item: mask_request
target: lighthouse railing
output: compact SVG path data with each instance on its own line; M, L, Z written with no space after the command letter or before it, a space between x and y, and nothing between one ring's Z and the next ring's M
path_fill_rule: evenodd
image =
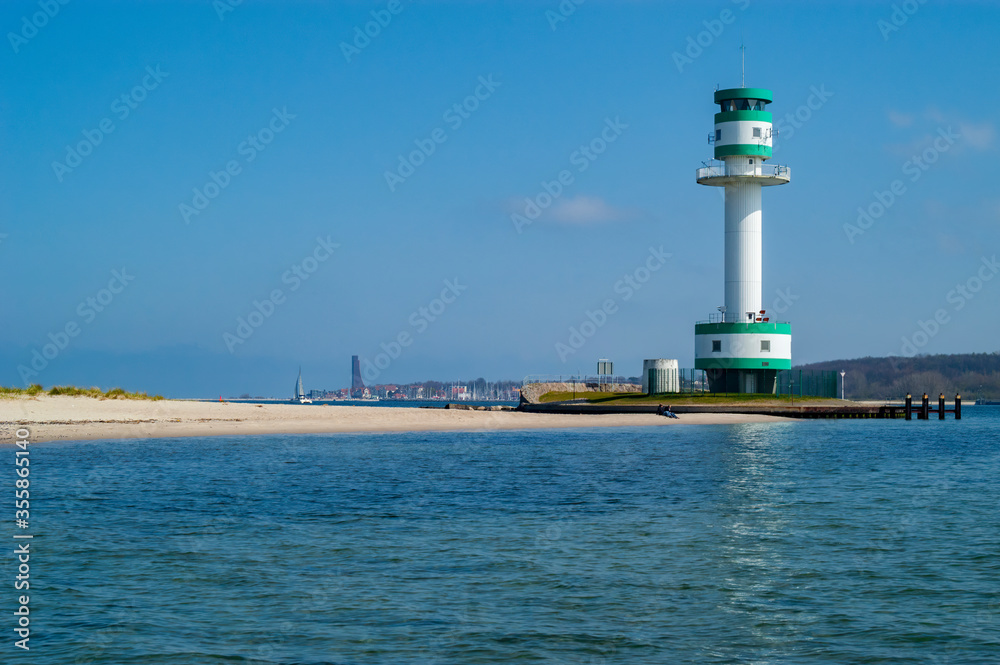
M751 325L759 325L763 323L772 324L788 324L791 322L774 319L772 321L769 316L767 321L755 321L733 320L732 319L724 320L722 315L718 314L710 314L708 320L703 320L695 321L696 325L725 323L738 324L746 326Z
M696 173L697 179L701 179L714 177L741 176L790 177L790 167L778 164L761 164L757 165L752 173L732 173L728 171L725 162L720 162L716 163L711 163L704 167L698 168Z

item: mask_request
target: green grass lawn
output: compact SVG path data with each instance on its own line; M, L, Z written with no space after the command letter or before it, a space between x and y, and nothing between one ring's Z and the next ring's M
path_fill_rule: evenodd
M831 404L842 404L840 400L821 397L795 397L755 394L740 394L702 393L686 394L672 393L652 395L637 393L577 392L575 395L576 399L585 398L590 403L623 405L638 404L705 405L760 404L758 405L803 403L816 404L827 402ZM547 392L540 397L540 402L547 403L565 401L574 399L574 392Z

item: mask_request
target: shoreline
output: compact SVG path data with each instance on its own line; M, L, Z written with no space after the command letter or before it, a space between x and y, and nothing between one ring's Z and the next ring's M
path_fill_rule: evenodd
M32 442L283 434L324 434L372 432L486 431L576 428L738 424L792 421L791 418L750 414L708 413L686 414L676 421L653 414L562 414L366 406L259 404L181 400L120 400L73 396L40 396L33 397L19 396L0 400L0 431L4 432L0 445L14 443L14 431L22 427L30 430Z

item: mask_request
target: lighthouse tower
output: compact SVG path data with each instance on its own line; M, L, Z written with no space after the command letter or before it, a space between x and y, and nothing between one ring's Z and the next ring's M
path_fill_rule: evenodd
M714 135L708 138L714 145L714 160L696 171L698 184L725 188L725 276L724 305L706 322L698 322L695 327L695 368L706 370L710 390L714 392L775 393L777 370L791 369L791 335L789 322L776 322L765 310L762 303L762 217L761 194L763 187L787 184L790 180L790 168L764 164L772 155L772 115L764 109L772 102L771 90L741 87L716 91L714 99L721 109L715 115Z

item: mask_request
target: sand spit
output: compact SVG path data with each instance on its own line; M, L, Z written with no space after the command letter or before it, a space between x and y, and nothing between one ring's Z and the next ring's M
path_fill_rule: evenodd
M690 414L674 420L651 414L555 414L366 406L221 403L180 400L101 400L88 397L44 396L23 397L0 399L0 424L3 434L0 444L12 444L16 428L25 427L30 431L32 441L235 435L360 432L463 431L484 431L525 429L654 426L671 426L701 424L729 424L782 421L786 419L770 416L729 414Z

